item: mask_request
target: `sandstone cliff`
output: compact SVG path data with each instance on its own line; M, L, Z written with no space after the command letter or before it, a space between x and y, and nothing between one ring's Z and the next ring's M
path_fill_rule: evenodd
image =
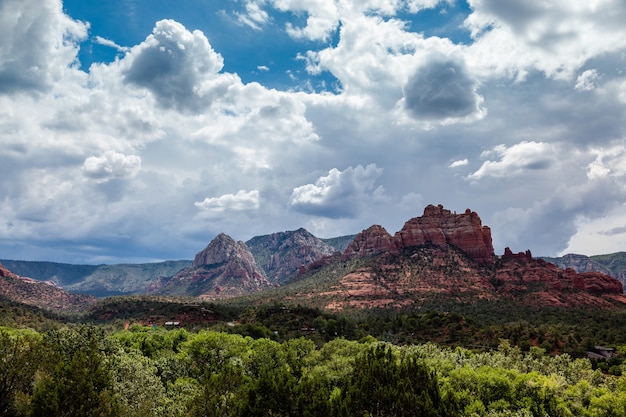
M300 294L304 297L313 298L324 307L331 309L380 307L398 308L436 301L443 303L475 303L481 300L507 300L524 304L551 306L567 305L571 306L588 305L611 307L616 303L626 304L622 284L610 276L597 272L579 273L572 269L563 270L548 262L533 257L530 251L514 253L507 247L501 258L495 256L489 227L483 226L479 216L468 209L462 214L456 214L439 206L430 205L425 208L424 215L407 221L402 229L392 237L382 226L376 225L360 232L339 258L328 256L310 265L307 271L302 271L303 289L308 279L312 286ZM314 293L320 282L332 283L321 292Z
M400 231L396 232L392 238L382 226L375 225L359 233L353 242L344 252L344 259L369 256L387 252L397 253L404 249L426 245L434 245L445 250L452 246L460 250L479 263L486 264L492 264L495 259L490 227L483 225L478 214L468 209L462 214L453 213L442 206L428 205L424 210L423 216L408 220Z

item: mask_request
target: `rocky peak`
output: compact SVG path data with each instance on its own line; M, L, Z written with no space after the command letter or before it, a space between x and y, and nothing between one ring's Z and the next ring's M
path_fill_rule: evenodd
M222 232L212 240L207 247L196 255L191 267L182 270L172 277L164 280L155 280L149 289L150 292L169 295L191 295L210 299L231 297L259 291L268 288L270 285L262 271L257 266L255 260L245 243L241 241L236 241Z
M392 237L385 228L379 225L374 225L359 233L343 253L343 259L349 259L355 257L363 257L376 255L378 254L395 250L394 242Z
M453 213L442 206L429 205L424 210L423 216L414 218L406 222L403 228L395 234L393 238L395 246L398 250L409 247L420 246L428 243L433 244L443 249L447 249L449 245L455 246L478 262L489 264L493 263L494 257L494 252L491 235L491 229L487 226L483 226L478 214L468 209L462 214Z
M300 269L326 256L330 255L335 251L332 247L303 228L293 231L280 232L269 235L255 237L247 242L248 246L270 282L277 285L281 285L287 283L297 275Z
M192 267L221 264L231 261L234 259L241 259L249 263L255 264L255 262L253 257L245 243L240 241L236 241L228 235L221 233L213 239L205 249L195 255Z

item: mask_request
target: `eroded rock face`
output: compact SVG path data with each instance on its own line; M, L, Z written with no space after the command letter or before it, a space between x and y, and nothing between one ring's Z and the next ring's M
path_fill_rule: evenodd
M205 298L225 298L259 291L268 288L270 284L262 272L257 266L254 258L243 241L237 242L229 236L222 233L212 240L210 244L202 251L197 254L191 267L184 269L164 282L155 282L149 291L161 294L174 295L186 295L199 296Z
M596 295L623 295L623 284L611 276L598 272L589 272L579 273L572 268L562 269L553 264L542 259L534 259L529 250L515 254L508 248L506 248L501 263L496 270L495 281L498 290L507 293L518 293L530 291L581 291Z
M483 225L478 214L468 209L462 214L453 213L442 206L429 205L425 208L423 216L414 218L406 222L403 228L394 235L393 240L397 249L424 245L430 243L444 249L451 245L459 249L480 263L492 264L494 260L494 252L490 228Z
M294 231L289 231L254 237L246 243L259 266L263 269L268 280L274 285L282 285L287 283L296 276L301 269L318 260L333 253L334 249L312 234L305 229L301 228Z
M379 225L374 225L358 234L353 241L346 249L343 254L343 259L349 259L355 257L360 257L373 256L382 253L396 250L394 242L392 237L385 228Z
M373 256L382 253L398 253L403 249L431 244L445 250L451 245L459 249L479 263L488 264L494 264L494 252L490 227L482 225L480 217L474 212L468 209L462 214L453 213L442 206L429 205L424 210L423 216L411 219L404 224L403 228L392 237L382 226L375 225L359 233L355 239L344 252L343 256L344 260L355 257Z

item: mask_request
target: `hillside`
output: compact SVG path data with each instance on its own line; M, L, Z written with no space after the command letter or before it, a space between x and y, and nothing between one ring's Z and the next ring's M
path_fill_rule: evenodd
M577 254L567 254L561 257L541 257L547 261L551 262L563 269L571 268L578 272L601 272L611 276L619 280L626 285L626 251L610 254L589 256Z
M79 295L70 293L58 287L53 284L41 282L28 278L21 277L11 272L0 264L0 296L6 300L58 311L77 311L82 310L95 301L95 297L86 295Z

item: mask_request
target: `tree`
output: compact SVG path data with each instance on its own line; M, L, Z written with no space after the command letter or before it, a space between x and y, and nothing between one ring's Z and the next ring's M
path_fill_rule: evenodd
M82 327L77 330L63 329L59 331L50 331L44 335L44 361L36 379L31 404L31 416L36 417L52 417L56 416L73 417L102 417L119 415L119 405L114 395L113 382L105 363L105 339L103 330L92 327Z
M25 334L21 334L14 332L9 333L6 329L0 329L0 415L7 416L14 416L13 403L16 393L28 393L32 385L35 373L38 366L40 357L39 353L40 345L40 340L35 333Z
M390 346L380 344L371 348L357 358L354 364L354 369L346 385L334 401L333 407L336 414L343 416L451 416L456 414L454 409L446 407L441 397L436 375L420 361L413 357L407 357L397 358Z

